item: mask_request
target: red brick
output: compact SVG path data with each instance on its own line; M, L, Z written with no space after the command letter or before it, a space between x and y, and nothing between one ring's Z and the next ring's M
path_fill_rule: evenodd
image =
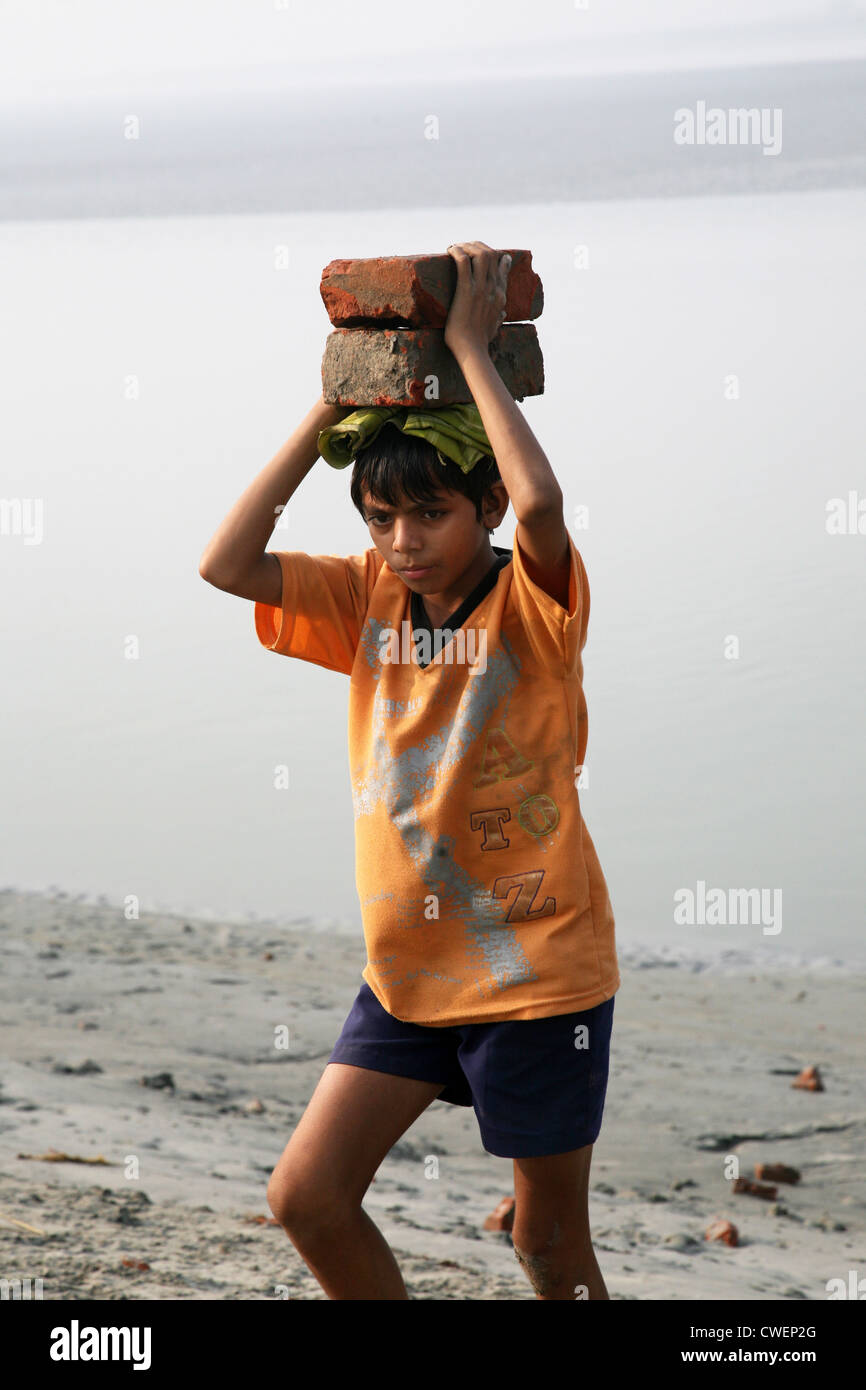
M331 322L336 327L444 327L457 282L457 263L447 253L407 256L332 260L322 271L320 292ZM540 278L532 268L532 253L527 250L507 248L512 259L507 285L506 322L537 319L543 311L543 287Z
M379 405L431 408L454 404L472 404L473 398L455 357L445 343L442 329L367 329L337 329L328 336L322 364L323 395L326 402L347 406ZM505 325L489 345L491 360L511 395L515 400L544 393L543 359L535 327L529 323ZM429 377L437 378L438 395L427 396Z
M797 1184L802 1176L799 1171L794 1168L778 1163L771 1164L755 1163L754 1168L756 1178L775 1183Z
M776 1186L739 1177L733 1181L733 1193L742 1193L759 1197L769 1200L776 1200L779 1191Z
M791 1084L793 1088L802 1089L817 1092L824 1091L824 1086L819 1072L817 1066L808 1066L802 1070L795 1080Z
M719 1241L733 1247L738 1246L739 1240L738 1230L734 1224L726 1220L717 1220L710 1225L705 1232L704 1239L712 1241Z

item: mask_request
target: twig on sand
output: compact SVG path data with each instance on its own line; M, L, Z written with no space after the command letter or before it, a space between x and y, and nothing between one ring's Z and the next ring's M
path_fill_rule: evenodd
M8 1215L0 1210L0 1219L7 1221L16 1226L42 1236L46 1235L45 1231Z
M89 1157L73 1155L51 1148L47 1152L40 1154L18 1153L16 1158L50 1162L69 1162L89 1164L97 1164L107 1166L118 1166L102 1156Z

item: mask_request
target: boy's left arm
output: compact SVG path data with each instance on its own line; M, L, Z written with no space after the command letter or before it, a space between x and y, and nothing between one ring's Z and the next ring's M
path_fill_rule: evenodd
M447 249L457 264L457 288L448 314L444 336L461 369L475 401L517 519L517 539L527 561L526 568L531 578L564 608L568 609L570 553L564 518L562 491L548 460L489 357L489 343L503 323L510 259L480 242L459 243Z

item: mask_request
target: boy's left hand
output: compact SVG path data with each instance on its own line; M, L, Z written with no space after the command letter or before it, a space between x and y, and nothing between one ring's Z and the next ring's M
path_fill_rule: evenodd
M480 345L486 351L490 342L499 331L504 320L508 274L511 266L511 257L506 253L501 254L480 241L456 244L446 249L457 264L457 284L444 329L444 341L456 357L464 349Z

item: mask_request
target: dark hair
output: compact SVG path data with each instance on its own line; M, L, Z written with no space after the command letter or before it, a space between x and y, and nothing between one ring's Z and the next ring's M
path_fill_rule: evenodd
M363 490L367 490L373 498L393 507L398 505L400 492L415 503L435 502L438 490L444 489L462 493L474 501L477 521L481 521L481 501L491 485L501 480L495 457L484 456L467 474L449 458L444 466L440 461L435 448L429 441L406 434L391 422L387 420L373 441L357 453L354 463L350 491L353 503L363 518Z

